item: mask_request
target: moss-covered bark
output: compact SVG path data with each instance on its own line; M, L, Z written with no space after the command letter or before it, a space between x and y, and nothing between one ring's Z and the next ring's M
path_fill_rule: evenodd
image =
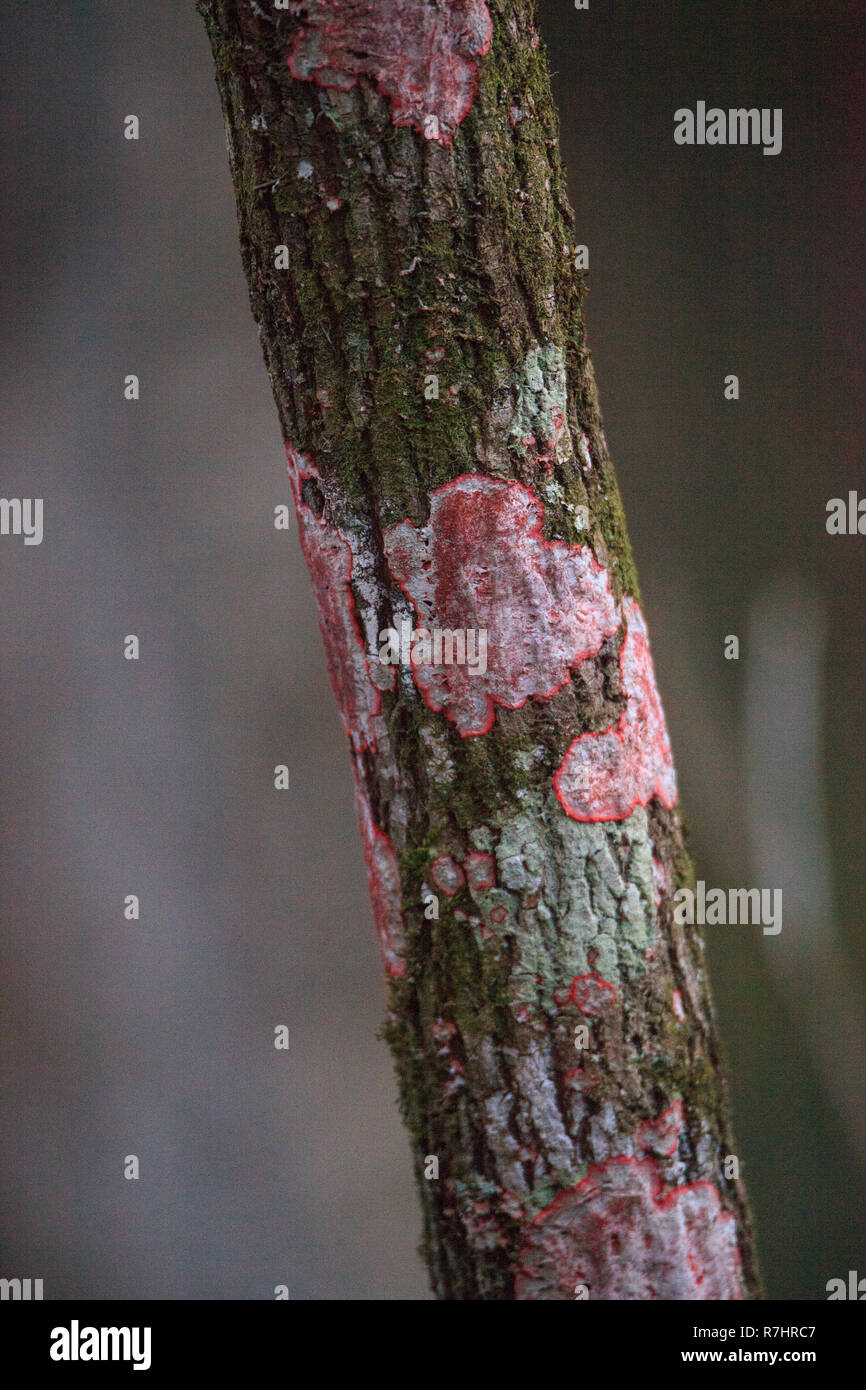
M552 1270L544 1232L550 1205L588 1176L652 1172L673 1211L679 1202L705 1202L696 1220L736 1230L738 1292L755 1294L756 1276L742 1186L725 1174L725 1156L733 1153L700 940L672 920L671 893L691 876L676 812L656 795L624 817L593 823L567 814L552 781L576 735L610 729L624 710L619 628L555 690L512 709L499 702L489 731L471 736L425 701L410 671L398 668L392 689L380 673L365 732L350 728L373 877L388 879L380 857L397 856L402 912L385 1029L397 1061L403 1113L413 1139L434 1288L446 1298L566 1297L580 1253ZM285 438L295 451L293 476L310 560L315 545L346 561L359 639L374 653L376 633L414 614L395 576L388 538L398 522L429 526L432 491L468 474L525 485L544 505L543 537L560 556L589 544L617 603L639 594L622 509L602 429L585 334L574 215L568 203L546 61L529 0L490 0L490 51L476 57L477 91L450 143L394 121L394 104L364 72L340 79L344 90L293 77L286 59L321 7L317 0L286 13L240 0L200 0L215 57L238 207L242 257ZM623 1234L600 1197L581 1188L597 1226L573 1219L574 1241L608 1245L587 1264L590 1297L705 1296L645 1269L624 1284L610 1273ZM683 1123L671 1154L639 1129L679 1104ZM584 976L602 980L615 991L596 1006L570 988ZM656 1221L662 1205L634 1190L628 1201L647 1208L627 1234ZM401 42L420 0L403 0ZM375 0L340 0L347 9L376 11ZM314 576L321 592L334 584L334 569ZM542 620L527 602L526 627ZM443 14L460 0L436 0ZM685 1245L674 1257L696 1262Z

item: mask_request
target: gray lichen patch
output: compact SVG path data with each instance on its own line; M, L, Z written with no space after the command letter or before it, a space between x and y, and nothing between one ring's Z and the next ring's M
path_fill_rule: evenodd
M536 979L544 1004L554 1009L553 991L568 987L574 977L595 972L618 990L645 972L645 954L652 941L655 925L652 872L652 846L646 810L640 806L623 822L579 823L564 815L554 795L534 792L523 798L523 808L501 821L495 851L498 881L519 899L514 998L527 998L527 977Z
M532 438L540 452L552 441L559 459L571 458L573 447L566 422L567 408L567 379L565 359L561 348L553 343L533 347L526 356L521 377L517 378L518 396L516 408L509 427L508 442L513 449L522 452L528 447L526 441Z

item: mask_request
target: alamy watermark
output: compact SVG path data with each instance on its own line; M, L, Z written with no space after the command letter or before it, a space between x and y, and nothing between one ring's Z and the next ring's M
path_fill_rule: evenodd
M81 1326L77 1319L73 1319L69 1327L57 1326L51 1332L50 1358L55 1361L131 1361L133 1370L148 1370L151 1365L152 1328L148 1327L131 1326L111 1327Z
M839 534L856 535L866 534L866 498L860 499L856 490L848 490L847 499L839 498L830 498L826 504L827 516L825 525L827 533L833 535Z
M827 1301L837 1301L841 1300L860 1301L866 1300L866 1278L860 1278L857 1271L849 1269L847 1280L838 1277L830 1279L825 1286L827 1294Z
M25 545L40 545L43 538L43 498L0 498L0 535L8 535L23 536Z
M41 1301L43 1297L43 1278L0 1278L0 1301Z
M485 675L487 668L487 629L469 629L413 628L408 619L402 619L399 631L394 627L381 630L379 634L378 661L384 665L423 666L464 665L471 675Z
M695 891L682 887L673 894L675 923L691 925L762 925L764 935L778 935L782 929L782 889L733 888L726 890L719 888L707 888L704 880L698 880Z
M680 108L674 112L674 141L679 145L762 145L765 157L780 154L782 147L782 123L783 113L781 108L708 108L705 101L697 101L695 112L688 108Z

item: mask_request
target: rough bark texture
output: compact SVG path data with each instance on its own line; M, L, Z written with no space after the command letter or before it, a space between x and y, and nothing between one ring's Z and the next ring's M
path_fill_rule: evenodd
M700 936L673 922L671 894L691 879L676 809L676 787L617 486L606 448L585 336L575 220L567 199L545 55L529 0L314 0L281 10L245 0L200 0L216 62L238 208L243 263L285 437L302 544L317 594L331 673L352 750L365 855L390 993L386 1033L397 1062L402 1109L413 1141L433 1288L453 1299L575 1298L731 1298L755 1296L758 1285L743 1191L724 1171L732 1147ZM443 664L419 647L410 666L377 661L381 631L403 624L488 631L487 672Z

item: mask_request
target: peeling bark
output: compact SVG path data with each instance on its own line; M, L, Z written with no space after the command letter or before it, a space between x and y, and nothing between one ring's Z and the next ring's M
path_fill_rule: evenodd
M676 810L676 783L619 496L605 443L585 334L573 215L567 199L545 57L529 0L309 0L285 13L243 0L200 0L215 57L249 289L284 433L302 543L316 593L334 688L351 745L367 868L389 988L387 1026L419 1180L431 1277L438 1296L457 1299L568 1299L582 1283L592 1299L756 1297L757 1275L742 1184L724 1175L733 1148L700 935L673 922L672 893L692 878ZM381 664L377 635L402 625L488 630L489 664L483 676L455 666ZM424 1177L427 1156L439 1158L439 1177Z

